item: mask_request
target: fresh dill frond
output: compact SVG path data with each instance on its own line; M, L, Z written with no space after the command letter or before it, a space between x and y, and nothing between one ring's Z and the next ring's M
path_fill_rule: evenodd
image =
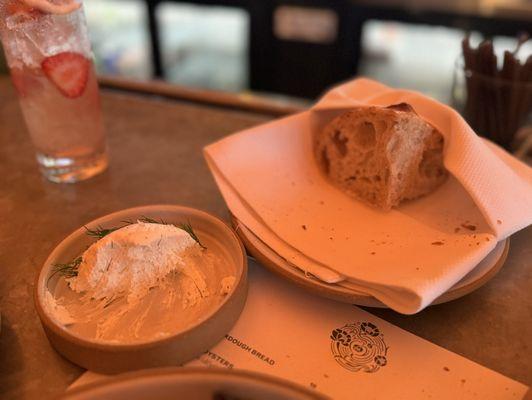
M121 228L104 228L101 226L99 226L95 229L91 229L86 226L84 226L87 235L95 238L100 239L117 230Z
M104 305L104 309L108 307L114 303L122 299L125 296L118 296L111 299Z
M142 215L137 220L138 222L147 223L167 225L173 225L180 229L181 229L188 233L192 239L196 241L203 249L207 248L203 245L194 231L190 223L171 224L166 222L162 218L158 220L153 218ZM95 229L91 229L86 226L85 227L87 235L95 238L100 239L115 231L124 227L136 223L129 220L120 221L125 225L120 227L106 228L99 226Z
M198 243L198 244L202 249L206 249L206 246L203 245L194 231L189 221L186 223L182 223L174 225L188 233L191 238Z
M62 263L54 264L53 272L48 279L51 279L55 274L59 274L68 278L75 277L77 276L79 267L82 261L82 257L80 256L68 263ZM157 220L143 215L137 220L138 222L159 224L166 225L172 225L188 233L191 238L203 249L208 248L203 245L194 231L190 222L177 224L171 224L166 222L162 219ZM91 229L86 226L84 226L87 235L95 238L98 240L103 238L113 232L126 226L136 223L125 219L124 221L120 221L125 225L118 227L104 228L100 225L95 228L97 229Z
M191 238L198 243L198 244L202 249L206 249L206 246L203 245L194 231L190 223L191 222L176 224L172 224L165 222L162 218L158 220L142 215L138 220L139 222L150 223L160 224L167 225L173 225L180 229L181 229L188 233Z
M77 277L78 273L79 267L82 261L82 256L78 256L78 257L68 263L58 263L53 265L53 271L49 278L50 280L55 274L59 274L67 278Z
M138 220L139 222L148 223L158 224L167 225L171 225L167 223L162 219L162 218L158 220L142 215Z

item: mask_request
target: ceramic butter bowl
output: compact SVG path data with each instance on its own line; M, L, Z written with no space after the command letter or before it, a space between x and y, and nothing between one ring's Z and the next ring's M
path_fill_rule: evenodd
M231 228L219 219L205 212L185 207L169 205L154 205L123 210L92 221L69 235L53 250L40 271L34 293L36 308L49 341L58 352L71 361L90 370L103 373L114 373L145 368L178 365L197 357L217 343L234 325L244 306L247 293L247 260L243 246ZM153 278L152 266L157 262L159 247L181 262L180 267L161 278ZM135 233L135 227L144 228L137 221L149 222L149 227L165 232L168 227L179 234L175 237L154 237L148 250L141 233ZM174 248L167 250L178 238L184 238L195 246L193 258L181 257ZM93 270L84 270L95 258L89 258L89 246L101 250L100 258L109 256L108 264L103 267L95 262ZM116 293L108 291L99 297L88 291L79 282L82 278L98 289L116 288ZM132 299L120 278L128 285L144 284L145 292ZM131 260L132 265L117 259L118 249ZM137 234L133 241L141 243L135 248L127 247L132 240L124 234Z

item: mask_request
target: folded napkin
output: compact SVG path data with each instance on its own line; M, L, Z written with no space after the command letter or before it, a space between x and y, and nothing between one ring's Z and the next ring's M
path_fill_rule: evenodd
M532 222L532 170L496 146L479 138L453 109L413 92L392 89L367 79L358 79L333 89L308 111L235 134L205 148L206 159L231 212L267 245L293 265L327 282L346 282L365 291L399 312L414 313L424 308L468 273L496 246L497 242ZM340 112L354 106L387 105L401 102L410 103L419 115L439 129L445 137L444 164L451 174L447 182L430 195L404 204L389 212L382 212L350 198L327 182L319 170L312 152L312 135Z
M446 145L444 162L445 166L467 191L490 225L499 241L532 223L532 169L494 144L477 136L457 111L448 106L415 92L404 90L396 90L374 81L366 79L357 79L332 90L323 97L313 109L315 113L322 113L343 111L354 106L373 105L385 106L402 102L410 103L419 115L438 129L444 135ZM326 119L317 117L315 121L326 123ZM524 208L523 213L515 210L520 208Z

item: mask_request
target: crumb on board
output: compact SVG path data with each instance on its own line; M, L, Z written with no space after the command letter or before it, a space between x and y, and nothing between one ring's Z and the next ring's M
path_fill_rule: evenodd
M466 379L461 379L461 383L464 384L466 383Z
M461 224L461 228L462 227L471 231L475 231L477 227L475 225L467 223L467 220L465 223Z
M376 252L372 252L369 254L374 255L376 254Z
M440 241L434 241L436 242L432 242L431 245L433 245L440 246L445 244L444 242Z
M329 375L327 374L323 374L324 378L329 378Z
M448 372L451 370L446 366L444 366L443 369L444 371Z
M320 205L324 205L325 204L323 200L320 200L319 203Z
M419 271L421 269L418 267L416 267L416 270Z
M476 242L476 245L479 246L480 244L480 242Z
M333 240L333 237L329 237L329 240Z
M491 238L487 237L484 239L488 242L491 240L489 239Z
M317 386L317 384L313 382L310 382L310 385L314 390Z
M304 224L302 225L301 226L303 230L307 230L306 224L305 226Z
M497 218L497 222L496 220L497 224L501 225L499 224L502 224L502 221L498 219Z

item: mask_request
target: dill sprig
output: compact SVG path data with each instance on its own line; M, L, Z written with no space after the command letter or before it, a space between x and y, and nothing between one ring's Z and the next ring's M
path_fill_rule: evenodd
M68 263L57 263L53 265L53 272L48 279L51 279L55 274L59 274L68 278L76 277L78 274L78 270L80 265L82 261L82 256L78 256L77 258Z
M135 223L135 221L127 220L120 221L125 225L119 226L121 227L104 228L99 224L95 229L91 229L86 226L84 226L87 235L95 238L99 240L111 233L117 230ZM151 218L145 216L141 216L137 221L147 223L154 223L167 224L163 220L157 221Z
M185 223L173 224L165 222L162 218L158 220L145 216L141 216L138 220L140 222L147 223L151 223L167 225L173 225L178 228L187 232L192 239L203 249L206 249L206 246L203 245L194 231L190 223L190 222Z
M137 219L138 222L159 224L166 225L173 225L178 228L183 230L189 234L192 239L198 243L202 249L207 249L201 242L191 226L190 222L184 223L174 224L168 223L162 219L157 220L143 215ZM124 227L136 223L133 221L125 220L121 223L126 224L120 227L104 228L100 225L95 229L91 229L86 226L85 227L87 235L95 238L100 239L115 231Z
M117 230L121 228L111 228L105 229L100 225L95 229L91 229L86 226L84 226L87 235L95 238L100 239Z
M193 229L190 222L185 223L173 224L168 223L161 219L157 220L143 215L137 219L138 222L159 224L166 225L172 225L186 232L202 249L206 249ZM53 265L53 272L48 279L50 279L57 273L68 278L75 277L77 276L79 267L82 261L82 257L80 256L68 263L58 263ZM127 220L121 221L124 225L119 227L105 228L99 225L94 229L91 229L86 226L84 226L87 235L95 238L98 240L117 230L136 223L132 221Z
M166 222L161 218L158 220L145 216L141 216L138 220L140 222L146 223L150 223L166 225L172 225Z
M108 307L114 303L122 299L125 296L119 296L111 299L104 305L104 309Z
M189 221L188 223L183 223L175 225L178 228L183 230L188 233L191 238L195 241L196 241L199 246L203 249L206 249L206 246L203 245L194 231Z

